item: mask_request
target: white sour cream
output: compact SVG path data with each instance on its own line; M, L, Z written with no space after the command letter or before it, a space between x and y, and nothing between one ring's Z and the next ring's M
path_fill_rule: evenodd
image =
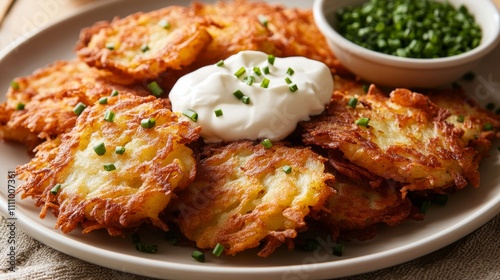
M333 79L329 68L323 63L302 57L275 58L273 66L269 63L267 54L256 51L243 51L226 59L222 66L212 65L201 68L180 78L173 88L169 95L173 111L181 113L190 109L199 115L196 124L202 127L201 135L206 142L216 142L246 139L254 140L267 138L273 141L282 140L295 130L298 122L308 120L310 116L322 113L330 101L333 90ZM244 103L232 93L239 91L250 98L249 104ZM245 77L253 76L255 80L252 85L245 84ZM239 78L234 74L243 66L246 71ZM260 86L265 78L269 80L269 84L267 88ZM257 66L261 72L260 77L252 70ZM215 110L221 110L223 115L216 117ZM264 74L264 67L269 67L270 74ZM294 92L290 89L294 84L298 89ZM293 75L287 74L289 68L293 70ZM286 78L291 81L289 85Z

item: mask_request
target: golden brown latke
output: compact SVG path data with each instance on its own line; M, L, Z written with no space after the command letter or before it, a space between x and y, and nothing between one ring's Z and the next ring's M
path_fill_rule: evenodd
M69 131L75 124L77 116L72 110L80 101L88 106L96 102L100 97L109 96L114 89L124 93L130 93L138 95L146 95L150 93L143 88L130 85L126 87L122 85L130 82L106 72L95 69L80 61L74 60L72 61L58 61L46 67L39 69L29 76L17 78L13 81L16 85L9 88L6 101L0 105L0 138L18 141L32 148L42 140L53 138L62 133ZM17 108L19 104L24 104L24 108Z
M77 45L77 55L91 66L107 69L113 72L127 75L137 80L152 79L168 69L179 69L192 63L196 58L199 52L212 40L206 29L207 23L202 17L195 17L189 8L177 6L171 6L166 8L146 13L141 12L130 15L122 19L116 18L111 22L99 22L88 28L81 30L80 39Z
M85 233L102 228L106 229L111 236L121 235L126 230L147 222L166 231L167 225L158 218L159 213L164 210L170 200L172 193L187 186L195 177L195 160L190 149L185 145L199 138L199 128L192 128L188 122L178 121L178 115L167 109L168 101L151 97L139 97L132 95L121 94L108 99L108 104L97 104L84 110L78 118L76 126L69 132L62 135L60 140L48 141L39 146L35 158L29 163L17 168L19 178L27 182L20 187L22 198L31 197L36 200L36 206L43 206L40 215L43 219L49 209L57 216L57 227L67 234L81 224ZM141 127L141 120L154 118L157 124L151 128ZM104 142L106 153L99 156L94 147ZM114 112L115 116L112 122L104 120L105 112ZM51 191L56 184L61 184L61 190L54 195ZM114 164L116 170L108 171L103 167L107 164ZM114 148L122 146L126 149L123 154L116 153Z
M434 104L426 96L403 89L397 89L391 93L389 98L372 86L367 95L359 96L357 108L351 108L348 103L352 96L347 93L335 92L330 105L325 114L302 124L305 130L303 137L306 144L317 145L327 149L339 150L351 164L358 166L381 178L394 180L403 184L402 192L418 190L438 190L454 186L460 189L470 184L477 188L479 181L478 163L474 158L478 152L461 141L464 131L444 121L449 117L449 111ZM359 118L370 118L367 127L355 124Z
M241 141L218 147L206 146L203 158L197 165L197 175L194 183L183 191L171 206L172 210L177 212L176 222L183 234L188 238L196 242L197 247L204 249L213 248L219 243L225 247L225 253L231 256L246 249L257 247L261 242L265 242L264 248L260 251L259 256L267 256L283 243L290 243L291 239L295 238L298 232L306 229L304 218L318 213L324 205L325 200L332 194L332 190L325 182L334 178L324 171L324 159L307 148L287 147L277 142L268 150L260 144L253 145L251 141ZM286 165L291 167L291 172L287 174L283 169Z

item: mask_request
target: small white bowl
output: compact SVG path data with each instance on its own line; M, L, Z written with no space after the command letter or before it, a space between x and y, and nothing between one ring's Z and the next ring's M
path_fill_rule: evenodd
M482 39L479 46L467 52L450 57L426 59L404 58L381 53L364 48L346 39L335 30L336 20L335 11L343 7L360 5L368 0L315 0L313 7L314 19L319 29L325 36L329 45L337 57L344 66L362 79L379 85L391 87L424 88L430 88L448 85L473 69L481 59L495 48L499 42L500 26L500 17L497 7L489 0L447 0L456 7L464 4L482 29Z

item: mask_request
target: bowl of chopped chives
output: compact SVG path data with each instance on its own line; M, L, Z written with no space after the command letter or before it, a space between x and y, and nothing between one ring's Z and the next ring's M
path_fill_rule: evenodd
M448 85L457 80L470 71L489 53L499 44L500 24L500 15L496 6L489 0L372 0L315 0L313 7L315 23L323 34L332 50L343 65L362 79L382 86L414 88L431 88Z

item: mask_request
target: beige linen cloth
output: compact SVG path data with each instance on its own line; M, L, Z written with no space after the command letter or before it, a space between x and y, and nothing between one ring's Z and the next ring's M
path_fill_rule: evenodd
M500 280L500 214L495 218L474 232L458 241L435 252L400 265L365 274L344 278L349 280L358 279L451 279L455 280L466 279ZM2 217L0 225L0 279L32 280L47 279L94 279L98 280L107 279L124 279L129 280L152 279L105 268L79 260L57 251L35 240L18 229L16 238L17 244L16 252L17 262L17 272L7 272L8 268L7 258L8 250L7 242L9 230L6 220ZM46 13L44 18L39 18L39 24L32 28L39 28L77 9L94 0L17 0L0 27L0 49L30 30L22 30L15 18L22 16L27 17L34 16L51 5L57 4L57 9L51 9L52 13ZM9 0L0 0L0 6L4 6ZM500 0L493 1L500 6Z

